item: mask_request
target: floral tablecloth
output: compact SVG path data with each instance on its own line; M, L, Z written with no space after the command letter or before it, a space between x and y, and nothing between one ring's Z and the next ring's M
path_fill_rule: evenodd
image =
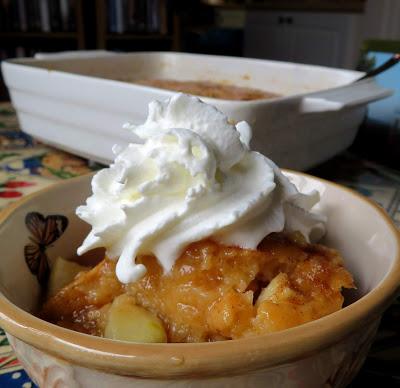
M38 143L27 135L19 131L16 115L9 103L0 104L0 209L23 196L55 183L61 179L66 179L98 169L99 165ZM343 154L311 171L315 175L338 182L354 189L375 200L386 209L400 227L400 171L394 171L348 154ZM385 314L379 331L365 364L358 376L352 384L353 388L363 387L367 384L378 385L384 387L400 387L400 305L397 301ZM3 331L0 328L0 387L18 387L29 388L35 386L31 381L16 358Z

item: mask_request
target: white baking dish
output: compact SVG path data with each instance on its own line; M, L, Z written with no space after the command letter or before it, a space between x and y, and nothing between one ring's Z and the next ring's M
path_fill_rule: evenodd
M42 59L19 59L2 62L2 71L23 130L44 142L97 161L108 163L114 158L111 149L113 144L123 145L136 139L126 130L122 129L122 124L126 122L141 123L147 115L147 104L154 99L165 99L175 92L121 81L117 79L169 78L179 80L202 80L221 81L240 86L254 87L281 94L280 98L250 101L232 101L207 98L201 99L216 106L235 121L246 120L253 126L253 148L263 152L282 166L303 170L327 159L350 145L364 116L367 103L391 94L389 90L381 88L371 80L348 85L363 73L306 65L252 59L164 52L136 53L92 56L84 58L49 57Z

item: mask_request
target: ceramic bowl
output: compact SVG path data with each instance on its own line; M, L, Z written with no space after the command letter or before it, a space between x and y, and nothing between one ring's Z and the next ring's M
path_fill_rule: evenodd
M341 310L318 320L281 332L240 340L195 344L137 344L121 342L80 334L43 321L30 314L38 306L41 279L37 264L51 261L59 255L66 257L72 256L89 228L74 215L75 208L84 202L90 191L90 176L78 178L58 184L26 198L2 213L0 223L0 240L2 251L0 266L0 324L6 331L11 344L27 372L38 385L44 387L185 387L255 387L268 385L268 387L344 387L356 374L365 358L378 326L382 313L399 291L400 279L400 239L398 231L384 211L372 202L350 190L332 183L302 174L285 172L301 186L316 185L322 193L321 208L328 216L327 234L323 243L338 249L344 257L347 268L354 274L357 290L347 296L350 303ZM51 228L56 228L60 233L48 233Z

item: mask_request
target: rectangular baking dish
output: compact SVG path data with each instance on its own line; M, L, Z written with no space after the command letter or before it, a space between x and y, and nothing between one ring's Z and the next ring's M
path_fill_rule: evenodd
M136 140L122 125L126 122L142 123L147 115L147 104L154 99L166 99L175 92L131 83L133 79L164 78L179 80L206 80L262 89L282 95L278 98L249 101L233 101L202 97L203 100L214 105L224 112L234 121L246 120L253 126L253 136L252 147L268 156L281 166L301 170L309 168L333 156L350 145L365 114L367 103L389 95L391 91L378 86L373 80L351 83L363 74L353 71L264 60L167 52L142 52L122 54L102 53L95 55L45 57L41 59L17 59L4 61L2 65L3 75L23 130L42 141L81 156L105 163L113 160L112 148L113 144L123 145Z

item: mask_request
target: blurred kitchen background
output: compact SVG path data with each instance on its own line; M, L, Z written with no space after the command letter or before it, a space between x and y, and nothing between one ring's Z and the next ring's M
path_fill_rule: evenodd
M166 50L238 56L278 60L352 69L368 70L385 60L387 56L400 51L400 0L198 0L0 0L0 59L31 56L38 52L55 52L67 50L83 50L102 49L118 51L135 51ZM372 152L379 161L400 167L400 100L399 92L393 98L377 104L369 123L365 123L353 147L357 151L368 155ZM399 69L388 72L389 78L381 80L389 86L400 88ZM0 101L9 99L4 83L0 80ZM377 140L370 143L371 135Z
M396 0L192 0L0 0L0 58L31 56L38 52L84 49L103 49L123 51L154 50L167 50L241 56L288 61L354 69L358 64L363 43L371 39L388 40L400 40L400 2Z
M269 59L367 71L378 66L400 51L400 0L162 0L0 0L0 61L17 57L31 57L40 51L46 53L74 50L151 51L172 51ZM393 96L369 105L367 114L351 149L312 169L311 173L346 185L375 200L385 208L400 226L400 64L375 78L380 85L394 90ZM19 133L14 111L8 103L0 103L0 114L0 169L0 192L3 196L0 207L21 195L22 189L14 190L15 183L24 184L27 193L53 182L47 178L67 178L84 173L95 167L92 163L57 150L46 150L43 155L34 154L36 142L27 135ZM351 387L356 388L370 386L399 387L400 343L400 303L399 299L385 315L375 343L361 372ZM0 72L0 101L7 101L9 97ZM23 182L12 182L18 175L22 170ZM275 136L283 136L278 130Z

